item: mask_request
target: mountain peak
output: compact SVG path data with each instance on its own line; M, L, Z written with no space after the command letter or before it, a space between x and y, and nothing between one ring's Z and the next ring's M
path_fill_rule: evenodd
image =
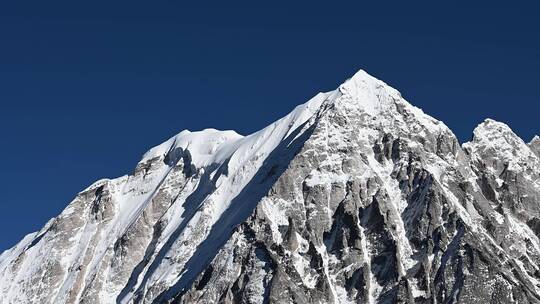
M507 124L491 119L486 119L475 128L473 132L473 137L471 141L463 145L465 150L482 162L489 162L491 167L497 172L502 172L508 168L516 170L519 170L525 166L538 166L538 160L530 147L516 134L512 130Z
M232 152L238 141L245 137L231 130L220 131L212 128L208 128L203 130L192 132L188 130L184 130L163 143L149 150L143 157L141 163L156 157L164 156L171 151L178 149L189 151L191 160L195 166L200 167L210 164L223 162Z
M523 148L525 144L521 138L513 132L511 128L507 124L488 118L487 118L476 127L473 132L473 137L472 142L479 144L490 145L510 145L516 148Z
M362 69L359 69L358 71L354 73L351 77L344 82L343 85L349 82L374 82L381 81L379 80Z
M392 107L395 100L401 99L401 96L398 91L390 87L382 81L372 76L363 70L360 70L338 87L338 90L343 96L341 100L351 104L371 115L375 115Z
M535 154L540 158L540 136L536 135L535 135L528 145Z
M540 232L540 162L533 152L540 144L538 136L528 146L505 124L488 119L475 128L473 140L463 145L467 153L463 153L453 133L442 123L407 102L398 91L361 70L332 92L318 94L283 117L259 131L244 137L235 132L210 129L194 132L185 130L147 152L132 173L119 178L101 180L79 193L60 215L50 220L38 233L30 234L12 249L0 254L0 303L231 303L235 302L258 303L405 303L490 302L494 289L500 290L498 301L506 303L537 303L539 298Z

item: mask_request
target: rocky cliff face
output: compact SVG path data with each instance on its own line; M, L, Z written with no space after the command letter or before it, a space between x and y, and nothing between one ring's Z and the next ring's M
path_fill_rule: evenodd
M461 146L448 128L405 101L395 89L361 71L332 92L321 93L280 120L257 133L244 137L230 131L205 130L200 132L185 131L149 151L130 175L111 180L101 180L80 193L59 216L51 220L41 231L27 236L17 245L0 256L0 298L3 303L404 303L540 303L540 145L537 137L527 145L504 124L487 119L475 129L473 140Z

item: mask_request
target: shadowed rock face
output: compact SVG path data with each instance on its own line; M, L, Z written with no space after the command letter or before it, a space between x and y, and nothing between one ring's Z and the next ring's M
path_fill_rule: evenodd
M78 195L62 214L52 220L38 233L29 235L16 246L0 255L0 302L79 303L493 303L540 303L540 166L538 139L526 144L504 124L487 119L475 129L473 139L461 146L448 127L406 102L396 90L361 71L332 92L318 95L281 120L254 134L243 137L231 131L184 132L148 152L131 175L112 180L99 181Z

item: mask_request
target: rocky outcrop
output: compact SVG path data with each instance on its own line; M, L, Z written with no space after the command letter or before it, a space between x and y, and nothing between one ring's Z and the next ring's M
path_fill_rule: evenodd
M535 136L531 141L529 144L529 146L534 153L539 157L540 157L540 138L539 136Z
M63 213L48 223L40 232L28 236L17 245L0 256L0 296L5 302L82 303L454 303L540 303L540 163L536 141L526 144L504 124L488 119L475 129L473 139L462 146L446 126L405 101L397 91L361 70L335 91L318 95L277 122L254 134L244 137L230 131L183 132L147 153L132 175L98 182L79 194Z

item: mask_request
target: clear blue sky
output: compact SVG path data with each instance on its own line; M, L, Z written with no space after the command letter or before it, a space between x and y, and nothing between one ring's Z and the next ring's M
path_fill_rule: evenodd
M0 251L11 246L25 234L39 229L50 218L58 214L78 192L99 178L119 176L130 172L145 151L183 129L197 130L203 128L234 129L243 134L252 133L283 115L318 92L331 90L361 67L395 87L410 101L450 126L462 141L467 140L478 123L488 117L506 122L527 141L540 130L539 117L540 30L537 5L514 2L509 6L500 6L491 2L465 1L436 4L432 1L397 2L379 6L375 1L328 2L307 1L267 2L205 3L188 5L179 1L28 1L3 1L0 5L0 183Z

